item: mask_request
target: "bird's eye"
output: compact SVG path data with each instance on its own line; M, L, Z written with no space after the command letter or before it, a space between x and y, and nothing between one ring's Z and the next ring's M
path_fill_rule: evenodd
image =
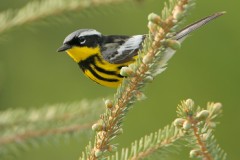
M79 38L79 43L82 44L84 44L86 41L86 39L82 37Z

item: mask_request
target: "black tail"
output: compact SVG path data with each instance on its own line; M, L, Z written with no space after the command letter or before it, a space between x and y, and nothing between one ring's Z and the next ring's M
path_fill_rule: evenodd
M199 28L203 26L209 22L217 18L225 13L226 12L217 12L219 13L214 13L214 14L204 18L194 23L187 26L178 32L176 34L174 37L174 39L178 40L182 40L184 38L189 34Z

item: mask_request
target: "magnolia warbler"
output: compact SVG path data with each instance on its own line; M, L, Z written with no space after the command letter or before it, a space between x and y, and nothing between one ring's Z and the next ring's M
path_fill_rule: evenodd
M122 67L127 66L132 63L137 59L138 55L138 50L140 50L143 42L147 35L136 35L132 36L120 35L103 35L99 32L93 29L80 29L73 32L67 36L64 40L63 44L57 51L59 52L66 51L69 56L77 63L87 77L99 84L109 87L117 87L121 82L124 77L120 75L120 71ZM210 21L218 17L223 14L223 12L219 12L204 18L184 28L175 34L171 39L177 40L181 42L185 39L188 34L204 25Z

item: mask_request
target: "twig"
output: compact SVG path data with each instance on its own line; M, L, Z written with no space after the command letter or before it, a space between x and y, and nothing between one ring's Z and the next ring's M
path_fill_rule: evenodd
M11 143L15 143L27 140L31 138L35 138L47 136L52 135L56 135L68 133L76 132L85 130L90 128L90 126L94 123L90 123L88 124L78 125L74 125L67 127L58 128L54 129L41 130L37 131L28 131L24 133L20 134L17 134L12 136L4 137L0 139L0 146L3 145L5 145Z
M9 10L1 13L0 16L0 33L4 32L16 26L18 26L42 19L48 16L52 16L61 14L66 11L79 11L94 6L117 3L122 2L127 0L66 0L50 0L52 1L47 0L43 0L41 1L34 1L30 2L22 8L18 10Z
M183 138L184 134L181 132L179 132L179 134L169 138L164 141L161 142L155 146L151 147L148 149L144 151L138 153L136 156L128 158L131 160L137 160L146 158L153 154L155 152L156 152L162 148L174 143L176 141L181 140L179 139Z
M199 127L197 127L197 121L192 118L194 117L190 116L189 115L189 120L192 125L193 132L195 137L196 137L197 142L200 147L202 155L202 156L204 159L205 160L213 160L213 158L211 154L209 153L205 143L202 139L199 134Z

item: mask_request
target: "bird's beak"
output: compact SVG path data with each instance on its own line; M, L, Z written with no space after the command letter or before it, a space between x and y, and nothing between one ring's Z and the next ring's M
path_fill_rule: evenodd
M63 44L62 46L57 49L57 52L60 52L65 51L73 47L67 44Z

